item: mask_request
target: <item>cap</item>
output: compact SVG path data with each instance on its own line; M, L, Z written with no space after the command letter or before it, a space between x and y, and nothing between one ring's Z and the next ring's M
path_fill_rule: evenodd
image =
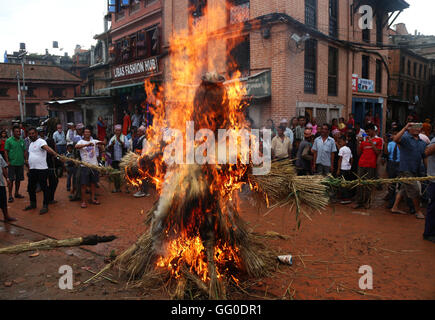
M66 124L69 126L73 126L75 124L71 122L70 122Z
M282 123L288 123L288 120L284 118L279 122Z
M77 123L76 129L84 129L84 124L80 123L78 125Z
M122 126L120 125L115 125L114 129L117 130L122 130Z

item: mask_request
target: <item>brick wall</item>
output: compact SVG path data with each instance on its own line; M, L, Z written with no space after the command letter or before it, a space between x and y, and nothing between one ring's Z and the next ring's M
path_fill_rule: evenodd
M2 83L0 86L2 88L8 88L8 96L0 96L0 120L8 120L18 118L20 117L20 109L18 100L17 96L18 92L17 84L9 83ZM44 103L53 99L49 93L50 88L54 87L54 85L49 86L35 86L34 97L26 96L26 104L36 104L35 112L37 117L42 117L48 115L47 107ZM74 86L64 86L64 97L59 99L70 99L74 97ZM31 84L26 84L28 86L34 86Z
M321 106L338 106L341 111L341 115L346 117L352 110L352 97L383 98L385 113L388 87L388 73L383 65L382 92L373 94L353 94L351 86L352 74L356 73L361 76L361 53L352 51L343 47L339 47L338 92L337 96L328 96L328 46L335 46L326 40L318 40L316 94L304 94L304 52L293 52L289 47L291 33L303 34L302 30L296 30L291 26L284 24L276 24L271 29L271 35L270 39L264 39L258 29L250 33L251 75L266 69L271 69L272 93L271 101L261 105L261 118L256 125L261 127L269 117L277 122L284 117L288 119L296 115L296 107L302 103ZM305 0L290 1L286 0L250 0L250 19L274 12L287 14L301 22L305 21ZM169 45L170 34L188 28L187 0L164 1L164 44ZM351 25L350 8L351 0L340 0L338 20L339 39L351 41L362 42L362 31L358 26L359 13L355 13L353 25ZM318 14L317 18L318 30L329 35L329 18L328 1L318 1ZM376 65L376 59L387 59L388 51L380 51L381 56L369 53L370 59L370 79L375 81ZM372 42L376 42L376 25L374 22L370 37ZM207 4L211 7L223 2L220 0L209 0ZM383 40L385 44L388 40L387 33L384 29ZM165 76L169 76L170 70L166 69Z

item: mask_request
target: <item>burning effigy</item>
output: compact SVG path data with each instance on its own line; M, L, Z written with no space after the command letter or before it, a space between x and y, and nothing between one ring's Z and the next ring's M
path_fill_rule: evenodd
M259 163L253 160L260 158L258 137L250 133L244 110L249 107L245 100L246 90L239 80L241 74L236 71L228 81L216 71L226 66L227 57L209 57L210 48L220 40L208 28L210 21L204 25L199 25L192 31L181 32L170 39L170 77L162 88L146 81L147 102L152 105L153 123L147 130L147 145L141 157L130 153L122 160L121 167L129 184L139 185L145 181L154 185L159 195L158 200L148 214L147 222L149 226L145 234L132 246L119 256L109 267L116 267L135 285L149 288L163 282L174 287L174 298L183 299L192 290L209 299L225 299L230 286L237 287L241 281L252 278L261 278L271 273L276 265L276 253L265 246L258 235L252 232L240 216L239 202L239 192L244 185L248 186L261 202L270 205L296 204L297 209L308 198L312 208L319 209L325 207L328 201L320 177L308 182L297 178L291 162L286 160L271 164L267 175L253 174ZM271 161L264 156L268 152L263 152L263 162ZM319 200L313 202L312 197L317 195Z

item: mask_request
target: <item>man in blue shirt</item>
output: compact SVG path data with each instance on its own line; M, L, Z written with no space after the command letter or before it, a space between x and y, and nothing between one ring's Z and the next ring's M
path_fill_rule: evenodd
M387 164L386 169L389 179L397 178L399 174L400 156L400 149L397 143L393 141L388 142L388 139L384 144L384 154L386 157ZM397 184L390 184L388 187L388 191L387 198L389 202L388 209L392 208L394 204L396 196L396 192ZM398 129L392 129L392 139L398 133Z
M312 151L314 156L313 167L313 172L317 172L317 174L323 175L327 175L332 172L334 172L334 164L335 152L337 152L336 144L334 139L329 136L330 129L328 124L324 124L321 129L321 136L315 139L313 144Z
M418 177L421 173L421 167L422 161L425 157L425 151L427 144L419 138L419 134L421 131L421 125L413 123L408 123L399 133L395 135L393 141L399 145L400 149L400 158L399 171L401 177ZM420 207L420 191L417 182L411 182L409 183L402 183L400 192L396 196L395 202L390 212L401 214L405 213L398 208L400 202L405 195L412 200L416 211L416 216L419 220L425 218Z
M56 145L57 152L62 155L64 155L66 152L66 146L67 144L66 137L61 124L58 124L57 126L57 130L53 135L53 139Z

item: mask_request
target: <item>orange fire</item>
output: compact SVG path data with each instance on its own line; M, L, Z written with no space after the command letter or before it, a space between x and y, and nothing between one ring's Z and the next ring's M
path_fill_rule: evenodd
M170 45L169 63L165 65L167 76L163 86L157 86L146 79L145 88L148 103L152 105L153 124L147 130L147 146L143 153L139 163L145 158L152 162L152 166L140 169L140 178L127 177L129 183L139 186L144 178L156 185L157 192L161 193L164 187L166 167L161 156L161 143L164 129L170 128L179 130L186 137L186 122L191 121L195 111L194 106L195 92L205 72L212 71L226 75L227 65L234 63L228 59L231 47L227 47L222 35L218 29L226 25L226 7L223 4L205 12L205 16L190 30L182 30L171 36L169 41ZM184 230L179 230L180 225L165 234L171 234L162 248L164 253L157 259L157 267L169 270L174 278L180 278L180 269L184 266L197 275L206 283L209 279L209 274L206 250L198 230L190 226L184 226ZM247 173L248 165L237 164L222 166L209 164L207 174L212 175L209 192L217 197L216 202L223 203L237 199L237 192L245 183L243 178ZM248 127L242 110L247 106L244 100L246 89L240 80L241 72L236 72L229 80L224 83L225 91L222 104L228 106L224 113L228 120L225 129L232 129L235 134ZM213 252L218 278L225 274L238 282L231 269L240 267L239 250L236 245L232 245L219 238ZM207 128L215 128L219 110L210 110L200 116L199 123ZM211 214L206 210L194 210L193 215L204 215ZM236 38L243 33L240 26L240 30L233 30L231 36ZM189 170L187 166L181 166L176 170ZM184 140L182 145L178 146L186 153ZM180 191L190 187L179 185ZM195 141L195 147L200 145L202 141ZM169 230L174 226L168 225ZM236 43L233 38L232 45Z
M165 256L161 256L158 260L157 265L159 267L168 269L177 280L181 275L180 268L184 266L189 269L189 271L199 276L202 281L207 282L209 280L209 274L207 258L205 249L201 239L199 236L186 238L181 237L169 242L167 246L167 252ZM215 247L215 253L214 257L216 266L217 277L221 278L223 273L228 273L230 265L236 269L240 262L238 254L238 248L229 246L224 243ZM238 281L234 276L233 280Z

